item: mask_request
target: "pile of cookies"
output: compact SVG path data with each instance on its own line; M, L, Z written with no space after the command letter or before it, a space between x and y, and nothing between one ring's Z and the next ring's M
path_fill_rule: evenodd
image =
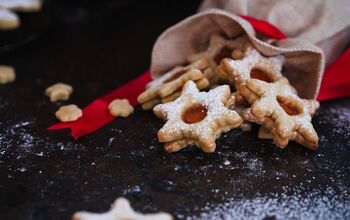
M223 133L235 128L240 128L245 131L251 131L251 123L256 123L260 125L259 138L271 138L278 147L285 148L291 140L313 150L318 147L318 136L311 123L312 117L319 106L318 101L299 98L296 90L282 74L285 57L281 55L270 57L266 57L257 50L245 35L232 39L226 39L218 34L213 34L210 39L207 50L187 56L187 64L183 66L178 66L148 84L145 91L137 98L143 109L153 109L154 114L167 122L158 132L158 141L165 144L165 151L170 152L176 152L188 146L194 145L200 148L205 152L214 152L216 146L215 141Z

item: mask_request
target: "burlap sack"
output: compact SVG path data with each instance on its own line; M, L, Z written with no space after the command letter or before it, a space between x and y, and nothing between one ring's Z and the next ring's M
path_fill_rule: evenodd
M222 10L212 9L192 16L169 28L157 39L152 52L151 70L153 78L156 78L166 71L177 65L186 63L185 57L189 54L205 50L208 45L208 41L211 34L216 33L221 33L225 35L229 38L233 38L244 33L246 33L256 48L266 56L272 56L282 54L286 57L283 73L290 81L293 86L298 90L299 95L303 98L311 99L316 97L318 93L324 69L324 56L320 48L306 41L294 39L289 39L277 41L272 46L255 37L255 32L250 24L244 19Z
M268 0L256 0L252 1L242 0L227 0L223 1L213 0L204 0L198 11L204 11L210 8L214 8L221 9L239 15L245 15L264 20L275 25L286 34L290 37L303 39L317 45L323 49L327 63L331 63L335 59L342 53L344 48L350 44L350 0Z

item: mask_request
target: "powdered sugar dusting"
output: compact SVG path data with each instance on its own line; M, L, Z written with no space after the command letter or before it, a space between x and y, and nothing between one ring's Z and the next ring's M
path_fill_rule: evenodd
M286 188L285 187L283 193L272 193L266 196L258 196L250 199L234 198L230 199L226 202L218 206L213 205L209 203L203 208L204 214L201 214L197 219L261 219L265 217L270 217L276 219L345 219L350 217L350 209L349 211L350 198L347 191L343 191L342 194L336 193L333 188L329 187L324 190L311 190L307 192L306 196L301 196L306 189L302 186L296 186L298 187ZM194 219L192 216L186 219Z
M281 72L284 61L284 57L280 55L273 57L266 58L260 54L257 50L253 48L249 48L245 53L245 57L241 60L237 60L227 59L226 65L228 65L230 70L232 69L234 76L238 81L243 80L247 80L251 78L250 73L253 68L258 68L266 71L266 75L267 73L271 79L275 80L283 76Z

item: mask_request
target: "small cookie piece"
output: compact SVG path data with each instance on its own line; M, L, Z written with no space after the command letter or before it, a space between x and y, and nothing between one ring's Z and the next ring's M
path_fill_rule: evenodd
M109 104L108 108L111 115L115 117L119 117L118 116L126 118L127 117L134 112L134 109L132 105L130 105L129 101L126 99L115 99Z
M14 81L16 77L15 71L13 67L2 65L0 65L0 84L4 84L9 83Z
M113 204L111 209L107 212L103 213L94 213L83 211L77 212L73 215L72 220L173 220L173 218L170 214L162 212L158 213L150 214L143 214L135 212L130 205L130 202L126 199L122 197L116 200Z
M230 82L236 84L236 83L240 84L246 80L253 78L268 82L273 82L283 77L281 72L284 61L284 56L280 55L272 57L266 57L260 54L260 52L256 49L249 43L247 43L243 52L237 50L233 51L233 55L237 59L235 60L228 58L223 59L219 67L222 71L220 72L225 73Z
M271 134L275 143L278 147L283 148L288 145L289 140L293 140L312 150L318 149L318 136L311 123L311 119L319 105L318 101L312 100L306 100L298 97L294 88L288 82L287 78L284 77L272 83L269 83L255 79L248 80L237 89L247 100L252 106L243 113L244 119L263 125Z
M0 30L12 30L18 28L20 25L20 20L17 14L13 12L12 11L5 8L0 8Z
M174 152L188 145L195 145L200 148L205 152L209 153L214 152L216 146L215 141L221 134L239 126L242 122L242 118L234 111L227 108L225 105L231 94L230 89L228 85L219 86L207 92L200 92L193 81L188 81L184 86L180 97L174 101L155 106L153 110L156 116L166 121L165 125L158 131L158 142L166 143L165 150L168 152ZM169 147L169 144L175 141L183 140L181 146ZM191 143L187 142L191 139Z
M73 91L72 85L71 87L70 85L63 83L57 83L49 87L45 90L45 95L49 97L51 102L61 101L65 101L68 100Z
M0 7L15 11L22 12L37 12L41 10L42 6L42 0L0 0Z
M80 118L83 114L81 109L76 105L72 104L69 105L63 106L62 105L59 109L55 114L56 118L62 122L68 122L75 121Z

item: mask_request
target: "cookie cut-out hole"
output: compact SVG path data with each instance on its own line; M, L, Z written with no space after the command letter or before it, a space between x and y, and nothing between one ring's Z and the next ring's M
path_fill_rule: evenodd
M250 73L251 78L261 80L269 83L273 81L271 79L266 72L262 70L257 68L253 68Z
M184 111L182 115L182 119L185 123L189 124L193 124L201 121L207 116L207 112L208 110L204 105L200 104L196 104L191 106Z
M296 115L298 115L302 113L302 107L301 107L299 102L298 102L293 99L287 97L281 96L277 96L277 100L279 104L287 114L291 116Z

